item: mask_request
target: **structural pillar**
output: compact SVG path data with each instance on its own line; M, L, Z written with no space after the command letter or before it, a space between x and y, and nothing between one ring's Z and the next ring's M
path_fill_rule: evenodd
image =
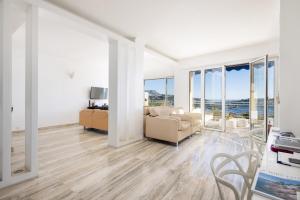
M143 109L144 89L143 91L144 83L143 67L144 53L144 43L138 39L133 43L122 42L111 38L109 41L109 104L110 108L109 117L109 128L108 133L109 137L108 141L110 146L118 147L124 145L143 139Z

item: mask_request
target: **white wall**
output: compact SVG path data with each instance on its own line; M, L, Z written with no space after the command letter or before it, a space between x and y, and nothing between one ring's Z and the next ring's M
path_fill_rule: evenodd
M272 55L279 55L279 46L277 41L272 41L250 46L246 46L241 48L204 55L188 59L184 59L179 62L180 66L175 72L175 107L184 107L185 111L189 111L189 71L200 69L203 67L222 65L229 64L237 64L245 62L248 62L254 58L261 57L267 54Z
M89 33L86 29L83 30L74 22L56 15L40 9L39 38L39 127L43 127L74 123L78 123L79 113L80 109L85 108L88 104L89 90L91 86L108 87L108 61L109 57L108 52L108 42L106 37ZM23 130L25 126L25 25L23 25L13 34L13 101L14 111L12 116L13 120L12 125L12 130ZM154 54L144 53L144 76L148 78L154 78L174 75L174 64L175 63ZM108 103L108 100L101 100L97 104ZM73 72L75 77L70 77Z
M44 127L63 124L78 123L79 119L79 111L88 105L89 93L90 86L108 87L108 42L104 39L94 38L76 31L66 24L61 21L64 21L52 14L41 12L39 27L39 96L39 127ZM25 73L24 39L25 31L24 25L13 34L13 104L14 108L13 117L13 130L20 130L24 129L25 93L24 95ZM73 72L75 77L70 77Z
M173 61L170 61L170 60L166 58L164 59L155 55L150 54L149 52L145 52L144 55L144 78L147 79L152 79L165 77L174 76L175 70L178 65L178 64Z
M300 104L300 91L299 87L300 83L299 81L300 67L299 51L300 41L300 28L299 24L300 14L300 0L290 0L288 1L281 1L280 33L280 63L281 67L280 76L280 97L281 101L280 112L280 125L282 130L288 130L293 132L300 137L300 126L299 122Z

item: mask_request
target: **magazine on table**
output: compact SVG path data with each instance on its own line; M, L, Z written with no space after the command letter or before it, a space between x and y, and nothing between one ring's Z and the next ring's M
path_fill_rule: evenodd
M259 194L259 195L276 200L300 200L300 180L295 178L276 176L268 172L263 171L259 171L256 175L252 185L252 189L253 193Z

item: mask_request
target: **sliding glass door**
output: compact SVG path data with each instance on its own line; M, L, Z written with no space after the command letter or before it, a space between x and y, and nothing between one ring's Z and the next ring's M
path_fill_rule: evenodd
M200 70L190 72L190 112L197 112L202 114L203 124L205 128L230 132L248 133L251 130L260 138L265 141L268 128L277 124L275 111L277 110L275 98L275 76L277 68L275 60L269 61L267 56L249 63L212 68L203 68Z
M237 132L242 133L240 132L249 133L249 114L250 82L250 68L248 63L244 64L227 66L224 68L226 69L225 76L226 85L225 108L225 127L227 132Z
M250 63L251 77L250 75L251 80L250 89L250 128L253 133L259 138L264 141L266 141L267 125L267 98L268 92L267 94L268 88L267 80L268 74L267 65L268 61L267 56L264 58L262 58Z
M222 122L223 122L222 117L222 67L219 68L205 69L205 82L204 86L205 90L205 102L204 100L205 105L204 118L205 119L204 124L206 128L209 128L222 130L223 125Z

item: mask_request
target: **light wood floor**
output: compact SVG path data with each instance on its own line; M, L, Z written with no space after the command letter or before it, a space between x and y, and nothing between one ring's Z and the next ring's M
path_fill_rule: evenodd
M39 133L39 177L4 189L0 190L0 199L101 199L105 200L116 199L176 199L181 200L198 199L219 199L218 191L210 170L210 161L212 156L219 152L236 153L241 151L241 146L236 143L238 139L236 135L213 132L205 132L198 134L180 143L178 150L175 146L157 142L145 140L117 149L112 148L107 146L107 135L84 130L77 125L63 128L44 130ZM24 159L23 134L18 134L13 136L14 151L12 159L12 164L14 171L23 167Z

